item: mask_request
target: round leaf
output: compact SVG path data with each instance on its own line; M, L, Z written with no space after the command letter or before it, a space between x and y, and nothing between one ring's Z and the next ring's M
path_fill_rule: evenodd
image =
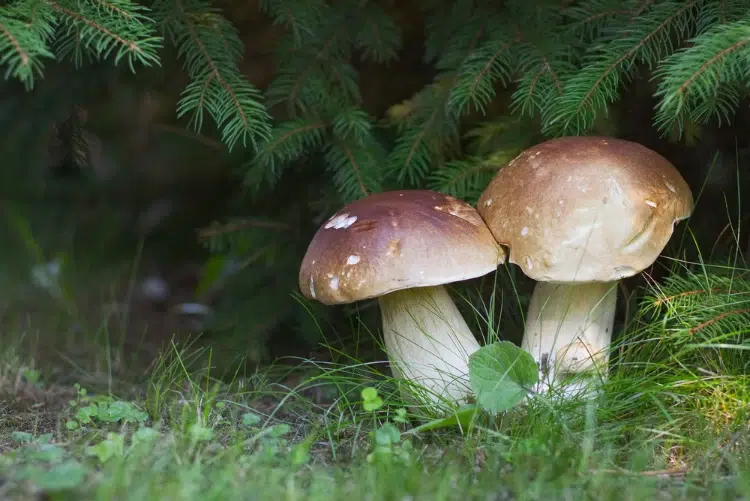
M538 367L532 356L509 341L503 341L484 346L471 355L469 361L469 371L471 386L481 407L493 413L505 411L517 405L526 397L531 387L538 382Z

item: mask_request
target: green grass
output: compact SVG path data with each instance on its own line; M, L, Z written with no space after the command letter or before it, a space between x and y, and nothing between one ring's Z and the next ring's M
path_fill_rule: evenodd
M415 435L387 394L369 408L354 377L338 378L313 374L309 384L291 388L275 381L279 376L261 372L226 384L213 380L207 370L189 373L183 368L192 354L173 347L132 402L104 395L92 396L80 388L54 392L59 401L23 410L6 406L0 419L1 469L0 498L29 499L29 495L42 489L50 499L294 499L329 500L360 499L736 499L750 487L750 472L746 457L748 432L740 423L717 429L709 416L673 416L671 427L666 416L643 419L608 416L623 395L608 394L604 409L551 407L535 403L494 419L483 419L468 430L447 429ZM46 391L39 381L25 373L4 375L5 384L16 380L16 392Z
M70 274L58 293L22 284L23 272L2 282L7 293L0 321L0 499L143 500L396 500L609 500L745 499L750 491L750 341L750 277L735 253L730 253L729 266L704 263L700 253L695 262L673 261L667 279L649 282L629 304L627 325L613 352L613 371L595 404L585 400L560 401L538 394L506 412L462 414L451 422L432 421L401 401L400 383L390 378L385 365L361 356L355 347L320 325L329 353L321 359L285 359L269 366L234 365L230 372L215 362L212 347L134 325L138 311L113 312L102 305L130 300L134 273L132 265L116 266L110 275L99 269ZM513 270L506 266L497 273L497 294L484 303L471 290L463 310L484 340L507 339L522 324L523 302L516 294ZM378 333L358 324L361 339Z
M539 396L499 416L475 415L472 421L415 433L419 423L399 400L398 386L378 365L356 361L339 346L339 361L281 363L249 373L239 372L229 379L214 377L210 350L186 343L169 343L143 376L113 384L109 363L90 363L99 369L99 380L89 372L90 389L55 376L22 355L24 342L8 342L16 332L4 333L0 385L0 499L27 499L42 492L50 499L249 499L372 500L511 499L740 499L750 489L749 432L746 415L750 394L746 351L736 335L745 328L746 314L732 320L732 312L743 310L750 288L739 276L713 270L705 275L687 273L654 285L646 295L617 351L619 369L610 378L596 407L584 401L558 402ZM105 342L95 354L102 359L115 356Z

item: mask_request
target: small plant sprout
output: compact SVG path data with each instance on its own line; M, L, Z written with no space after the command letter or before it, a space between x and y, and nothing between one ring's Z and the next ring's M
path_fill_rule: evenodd
M369 387L363 389L361 393L363 410L373 413L373 430L370 435L373 445L373 450L366 456L367 462L388 462L394 460L398 460L402 462L408 462L411 458L412 444L410 440L402 440L401 432L396 425L388 421L378 426L375 416L375 412L383 407L384 403L375 388ZM393 422L406 422L406 409L398 408Z
M526 150L502 168L489 184L479 199L478 210L499 243L510 248L508 261L519 266L526 275L538 282L528 308L522 347L532 354L539 365L540 389L544 390L575 375L591 374L606 377L616 304L617 281L641 272L655 261L671 237L676 223L690 217L694 202L689 186L676 169L661 155L637 143L606 137L565 137L547 141ZM566 396L577 393L589 385L582 377L575 384L563 385Z
M493 272L504 259L504 253L474 208L458 199L429 190L407 190L374 194L351 203L332 216L315 234L303 260L299 275L299 287L305 296L325 304L341 304L377 298L380 306L385 344L394 377L402 378L417 389L413 396L439 412L440 404L462 402L471 394L468 379L468 357L480 346L446 289L445 284L474 278Z
M89 396L87 390L76 383L74 387L77 393L76 398L69 401L69 408L73 414L72 418L66 421L65 426L68 430L77 430L84 426L96 424L118 424L133 423L144 424L149 418L148 414L129 402L114 399L107 396L101 396L93 397Z

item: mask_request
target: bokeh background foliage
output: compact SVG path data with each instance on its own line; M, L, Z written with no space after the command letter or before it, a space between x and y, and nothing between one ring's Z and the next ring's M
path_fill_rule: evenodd
M218 358L264 361L275 354L307 354L319 342L363 341L379 321L371 303L323 308L296 295L298 264L315 229L344 203L377 191L400 188L431 188L474 202L495 172L522 149L549 137L574 134L605 134L635 140L664 154L683 174L700 200L688 234L674 241L647 279L659 279L671 266L670 255L693 261L734 259L738 267L750 248L728 225L741 226L746 214L740 202L748 187L742 166L748 155L747 81L750 74L750 2L743 0L511 0L501 1L371 0L155 0L13 0L0 6L0 53L5 75L0 94L1 149L0 190L4 202L6 253L22 249L7 276L27 274L28 267L58 253L91 266L90 285L102 280L94 259L129 262L136 248L143 268L167 276L176 292L145 317L171 310L180 301L205 301L216 311L199 329L216 346ZM483 298L495 287L503 337L519 339L526 296L533 284L510 266L495 276L460 286L460 293ZM632 316L639 276L625 282L620 325Z

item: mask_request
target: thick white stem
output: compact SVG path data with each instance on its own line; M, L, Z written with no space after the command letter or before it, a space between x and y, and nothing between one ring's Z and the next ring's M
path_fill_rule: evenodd
M423 387L427 402L435 403L444 399L460 404L471 392L468 373L468 359L470 354L479 349L479 344L444 286L410 288L379 297L385 344L394 376L407 379Z
M575 383L563 384L571 375L589 371L594 378L606 378L617 297L617 282L569 284L537 282L528 310L522 348L532 355L540 366L540 381L537 391L546 391L553 385L561 387L563 395L572 395L588 386L588 381L580 379Z

